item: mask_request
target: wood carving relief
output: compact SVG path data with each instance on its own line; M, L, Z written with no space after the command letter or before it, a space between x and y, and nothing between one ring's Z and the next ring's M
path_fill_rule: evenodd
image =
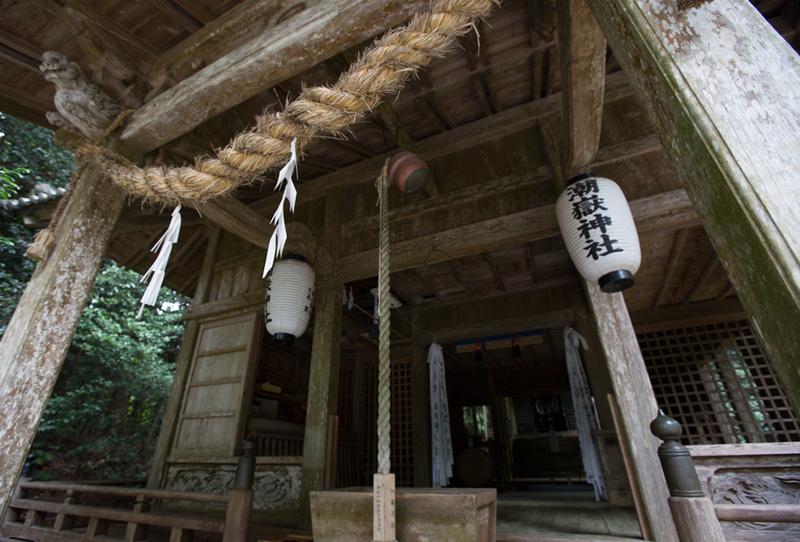
M54 102L57 112L46 112L47 120L55 126L81 134L91 139L99 138L120 112L119 104L86 78L78 64L70 60L64 55L55 51L46 51L42 57L42 62L39 68L46 80L56 85Z
M254 507L259 510L270 511L293 509L298 508L300 495L300 467L293 465L271 465L257 467L254 482ZM235 475L235 465L187 465L183 466L173 465L168 470L166 489L178 491L189 491L226 494L232 487Z
M712 502L722 504L800 504L800 471L768 469L718 469L707 483ZM767 530L800 531L800 524L741 523L737 523L740 528Z

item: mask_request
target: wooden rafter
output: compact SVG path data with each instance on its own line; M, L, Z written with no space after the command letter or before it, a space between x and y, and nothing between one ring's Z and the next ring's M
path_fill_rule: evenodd
M315 5L273 28L271 32L245 43L151 100L133 114L120 136L122 142L134 148L146 151L152 150L200 125L208 119L356 44L404 20L428 2L421 0L402 2L388 2L384 0L329 0ZM321 30L329 28L339 28L340 32L333 34ZM285 62L285 58L293 58L294 62Z
M262 248L266 247L268 237L272 232L271 228L264 216L258 213L243 203L231 196L224 196L201 205L200 210L203 216L213 223L258 247Z
M679 262L688 236L688 229L684 229L676 232L673 241L668 258L667 264L661 279L661 284L652 304L652 310L658 309L663 304L676 268Z
M214 19L214 15L199 2L195 0L174 0L175 5L176 4L195 19L199 21L203 24L206 24L210 22Z
M39 74L38 67L43 53L42 49L26 40L21 38L6 30L0 28L0 57L28 70Z
M160 53L158 48L148 43L123 25L117 22L99 10L92 4L84 0L64 0L64 7L53 0L34 0L40 5L58 17L72 18L71 12L75 12L89 19L94 24L106 31L119 40L131 46L152 59L156 58Z
M488 253L482 253L481 256L483 260L488 266L492 275L492 277L499 291L504 292L508 291L502 279L502 277L496 265L493 261Z
M146 0L147 3L182 26L186 30L191 33L195 32L201 28L202 24L196 19L183 7L173 0ZM195 1L190 4L197 4L199 6Z
M702 268L701 272L680 303L684 305L690 303L692 299L708 278L716 268L719 262L718 258L715 252L712 251Z
M599 147L602 119L605 78L606 41L585 0L565 0L557 2L557 14L562 94L563 140L562 168L566 178L579 172L592 162Z
M1 43L0 44L0 59L10 62L31 72L38 73L38 62L31 58Z

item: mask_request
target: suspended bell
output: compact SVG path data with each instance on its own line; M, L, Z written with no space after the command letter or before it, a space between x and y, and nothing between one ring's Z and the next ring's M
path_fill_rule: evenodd
M585 173L572 178L556 202L556 209L559 226L571 259L582 276L589 282L596 282L605 293L619 292L633 285L634 275L640 266L641 254L637 230L627 201L620 187L612 180Z
M312 310L315 274L311 266L303 260L296 257L288 257L277 261L267 279L265 314L266 328L276 341L289 342L303 334L307 328Z
M391 157L388 164L388 174L391 184L404 193L410 193L423 191L430 177L430 171L427 164L416 154L406 151L401 151Z

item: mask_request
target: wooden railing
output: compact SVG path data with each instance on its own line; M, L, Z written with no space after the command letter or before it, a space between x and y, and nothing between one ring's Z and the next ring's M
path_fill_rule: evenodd
M800 528L789 524L800 524L800 493L794 481L800 477L800 442L767 443L688 446L703 490L713 500L716 517L722 522L726 537L730 540L769 540L773 542L800 539Z
M128 542L157 539L178 542L190 539L195 533L205 533L232 542L246 542L230 536L238 527L227 523L249 522L249 509L242 517L218 519L156 509L160 506L181 502L230 509L234 504L230 495L168 491L49 482L20 481L0 531L5 536L38 541L91 539L99 537L122 540Z

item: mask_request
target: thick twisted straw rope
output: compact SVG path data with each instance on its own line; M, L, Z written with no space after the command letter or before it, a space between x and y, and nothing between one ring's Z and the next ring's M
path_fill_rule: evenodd
M391 375L390 350L390 270L389 209L389 199L388 160L383 166L380 175L376 181L379 197L379 263L378 286L379 321L379 343L378 352L379 356L378 375L377 455L377 474L389 474L391 465L390 458L391 434Z
M477 19L487 16L497 0L435 0L429 11L414 16L409 23L389 32L374 42L333 85L307 88L281 112L266 112L258 117L255 127L238 135L213 158L198 159L194 167L135 167L109 151L97 146L84 148L81 158L98 162L116 182L132 195L166 204L201 202L229 193L238 186L252 182L269 169L282 163L289 157L291 140L297 137L299 151L313 137L321 135L338 135L373 109L387 96L398 92L405 81L434 58L443 55L458 37L467 33Z

